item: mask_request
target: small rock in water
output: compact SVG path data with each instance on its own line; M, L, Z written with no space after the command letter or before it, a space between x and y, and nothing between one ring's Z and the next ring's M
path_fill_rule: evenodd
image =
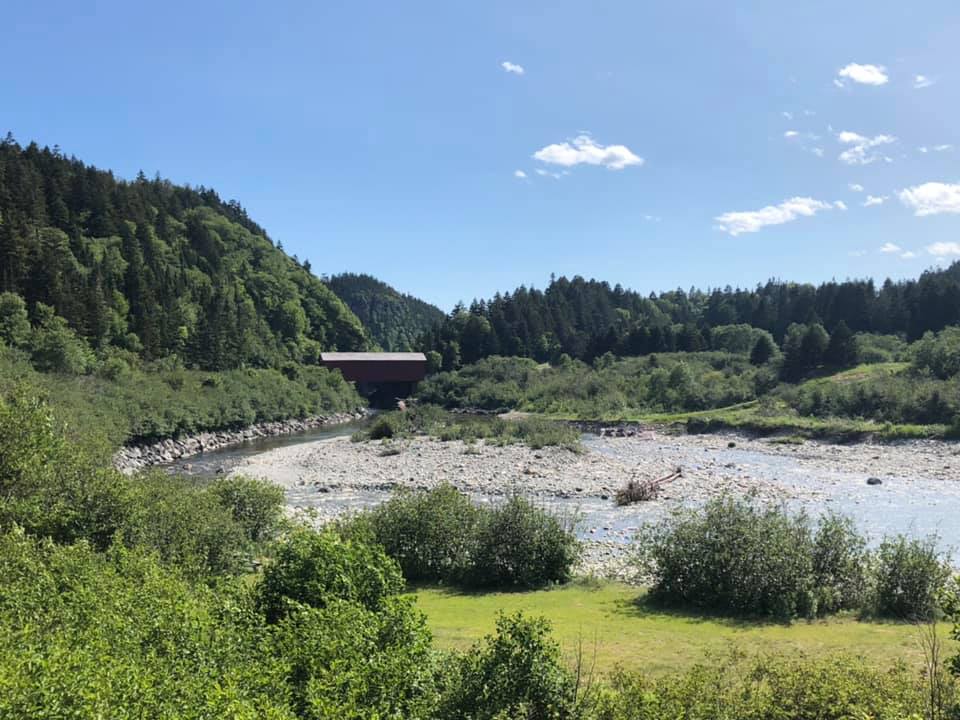
M872 486L875 485L881 485L883 481L879 478L875 477L869 477L866 482L867 484Z
M729 441L727 445L728 448L732 448L736 447L736 443L732 441Z

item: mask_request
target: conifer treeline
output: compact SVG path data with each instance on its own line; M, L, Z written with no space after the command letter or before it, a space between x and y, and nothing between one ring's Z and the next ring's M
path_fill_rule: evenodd
M918 279L898 282L888 280L878 289L872 280L831 281L818 286L771 280L755 289L679 290L647 296L596 280L553 278L545 291L523 287L487 301L475 301L467 308L460 304L444 322L437 324L421 338L421 349L440 352L445 370L491 355L524 356L542 361L553 360L564 354L589 361L608 352L620 355L641 355L654 352L711 350L712 329L722 326L745 324L770 332L779 343L793 324L822 323L831 334L842 322L853 332L896 334L913 341L927 331L960 324L960 262L948 269L924 272Z
M309 266L285 255L235 201L225 202L211 189L178 186L159 178L147 179L142 173L129 183L53 149L19 145L9 134L0 144L0 290L19 294L34 308L51 305L95 350L114 346L137 352L146 360L175 354L191 364L208 369L274 365L285 359L314 363L321 349L364 350L372 345L361 323L329 288L309 273Z

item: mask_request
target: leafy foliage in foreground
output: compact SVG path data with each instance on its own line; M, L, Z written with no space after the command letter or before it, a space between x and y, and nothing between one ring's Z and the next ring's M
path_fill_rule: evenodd
M791 514L779 506L762 506L756 501L722 498L708 502L703 508L677 511L672 516L643 528L636 541L641 568L652 579L651 598L661 603L743 616L766 616L784 619L822 615L850 608L904 620L929 620L936 615L938 594L944 589L949 571L933 540L921 541L898 537L885 539L875 556L866 551L866 542L854 529L850 519L828 514L815 526L806 514Z
M638 671L622 670L611 679L610 686L599 691L592 713L594 720L663 720L682 717L688 720L759 720L769 718L844 720L851 718L872 718L876 720L918 720L925 717L945 717L950 708L948 698L944 705L932 708L925 701L925 687L920 678L904 666L883 670L868 667L854 655L819 659L804 657L745 657L735 653L713 658L682 674L651 681Z

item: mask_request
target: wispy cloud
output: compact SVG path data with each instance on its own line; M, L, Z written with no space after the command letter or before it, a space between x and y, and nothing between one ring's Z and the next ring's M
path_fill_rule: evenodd
M888 162L893 162L890 158L875 150L875 148L896 142L896 138L890 135L882 134L869 138L854 132L842 131L837 136L837 140L842 144L850 146L840 154L839 159L843 162L850 165L866 165L874 162L879 159L883 159Z
M938 257L956 256L960 256L960 243L956 242L936 242L926 247L927 252L931 255Z
M942 144L931 147L925 146L921 146L917 148L918 152L925 154L932 152L949 152L953 150L954 146L950 144Z
M886 242L880 247L879 251L882 253L889 254L898 253L902 252L902 248L895 244L891 242Z
M794 130L788 130L784 132L784 137L788 139L790 139L798 137L800 133L798 131Z
M727 212L715 218L716 228L733 236L748 233L756 232L767 226L787 223L803 217L810 217L821 211L833 208L833 204L806 197L794 197L776 205L767 206L756 211L747 211Z
M935 80L921 74L917 74L914 78L914 82L913 87L916 89L921 89L929 87L935 84Z
M878 196L868 195L866 199L862 204L865 207L870 207L877 206L881 205L888 199L887 196Z
M784 118L788 120L792 120L794 116L792 112L786 111L782 111L781 114Z
M867 255L869 253L865 250L857 250L848 252L849 257L862 257Z
M525 74L525 70L523 66L514 63L509 61L503 61L500 66L508 73L519 75Z
M889 80L885 67L871 64L863 64L851 63L839 70L834 81L836 85L843 86L847 81L874 86L878 86L886 84Z
M863 192L865 187L861 185L856 183L852 183L848 185L849 189L854 192Z
M916 253L912 251L905 251L899 256L903 259L912 259L916 257Z
M898 194L899 199L904 205L913 210L916 216L927 216L948 213L956 214L960 212L960 184L955 184L936 182L929 182L902 190Z
M627 167L643 165L644 160L624 145L612 145L604 146L596 143L589 134L581 134L569 141L561 143L548 145L533 154L533 158L542 162L567 167L571 167L582 164L602 166L612 170L621 170Z
M833 203L834 207L845 212L848 208L844 201L838 200Z
M513 174L515 178L522 179L526 179L527 177L527 173L522 170L518 169L516 170L515 170Z

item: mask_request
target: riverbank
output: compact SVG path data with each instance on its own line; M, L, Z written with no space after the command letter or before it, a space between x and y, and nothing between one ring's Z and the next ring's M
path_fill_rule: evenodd
M578 454L556 446L536 450L520 445L499 446L419 437L406 441L355 443L344 437L268 451L242 461L233 472L270 479L285 487L291 514L319 524L383 501L398 489L426 489L447 481L479 502L494 502L515 491L549 508L580 516L579 533L587 547L582 571L629 580L628 543L639 526L681 507L696 505L723 494L748 495L815 514L831 509L850 515L871 538L897 532L919 535L939 532L947 546L960 547L960 530L954 521L960 506L960 444L928 440L840 445L814 441L791 445L732 433L680 435L646 429L630 437L584 436L585 452ZM616 490L632 478L642 480L666 476L680 466L681 477L665 486L657 500L617 508L613 500Z
M151 444L123 446L114 456L114 466L124 472L130 472L187 458L206 452L221 450L252 440L301 433L310 430L352 422L364 418L370 411L362 408L355 411L260 423L237 429L206 432L166 439Z

